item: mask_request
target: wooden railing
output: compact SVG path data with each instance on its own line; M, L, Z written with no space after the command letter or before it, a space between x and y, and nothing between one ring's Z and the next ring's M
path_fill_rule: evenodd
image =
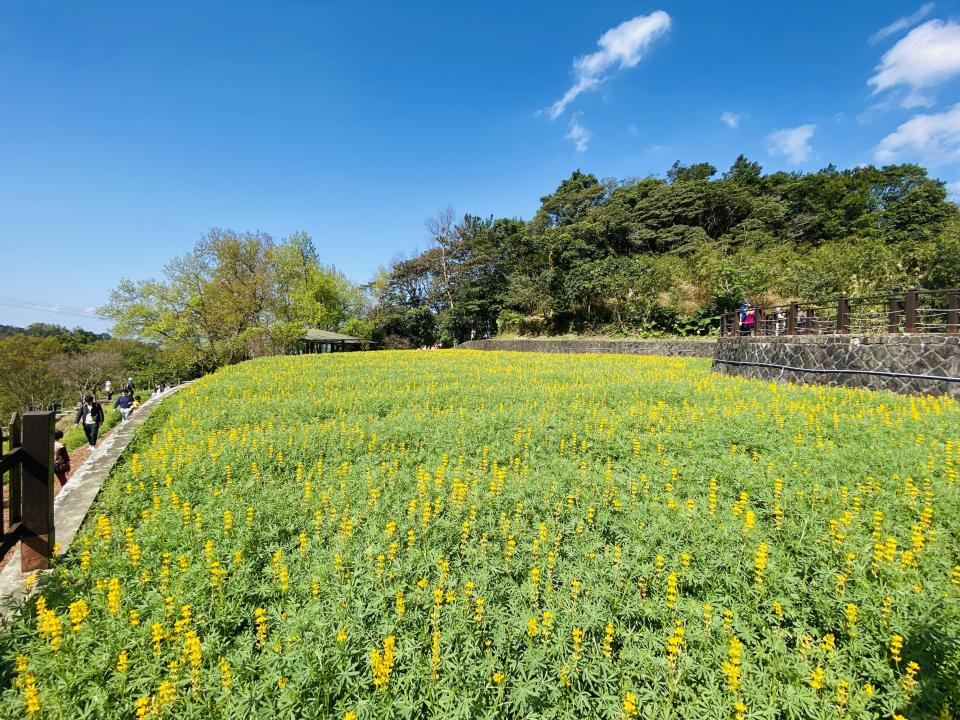
M795 302L785 305L754 308L754 321L752 328L742 323L740 311L721 316L720 336L741 335L798 335L902 333L960 333L960 289L926 290L911 289L900 295L877 295L839 298L826 302Z
M3 554L17 543L21 543L21 572L29 572L48 568L55 540L53 519L54 475L54 436L55 414L52 410L13 415L5 438L9 444L8 450L0 456L0 480L8 474L8 515L0 524L0 550Z

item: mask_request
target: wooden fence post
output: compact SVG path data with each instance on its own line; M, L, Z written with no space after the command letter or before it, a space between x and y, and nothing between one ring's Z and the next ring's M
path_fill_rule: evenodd
M905 332L910 333L916 332L917 304L917 292L914 288L906 292L905 305L905 315L904 328Z
M890 333L895 333L899 332L900 323L901 305L898 299L894 297L889 298L887 317L887 331Z
M849 331L850 312L849 307L849 300L845 297L840 297L837 304L836 329L836 334L847 334Z
M798 304L795 302L791 302L789 306L787 317L787 322L786 335L797 335L797 322Z
M949 293L948 298L947 325L946 332L952 334L958 334L960 331L960 293Z
M8 498L9 504L8 525L12 526L21 521L21 509L22 469L19 463L15 463L9 471ZM18 412L11 415L8 438L10 451L22 445L22 421Z
M23 444L24 458L22 463L23 475L21 561L21 571L25 573L48 568L54 542L53 503L54 491L53 482L54 476L53 457L55 413L51 411L27 412L23 417Z

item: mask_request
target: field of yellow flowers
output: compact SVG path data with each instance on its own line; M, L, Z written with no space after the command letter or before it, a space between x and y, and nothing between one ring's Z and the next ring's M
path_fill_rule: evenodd
M0 717L53 718L582 718L951 718L960 712L960 409L952 400L770 384L710 374L707 361L644 357L431 351L267 358L223 369L170 398L153 414L107 482L76 542L0 639Z

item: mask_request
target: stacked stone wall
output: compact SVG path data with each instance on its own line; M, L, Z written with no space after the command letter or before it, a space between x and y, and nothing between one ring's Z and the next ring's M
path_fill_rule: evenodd
M465 349L538 352L549 353L608 353L713 358L712 368L716 372L763 380L779 380L802 384L820 384L917 394L937 394L960 398L960 336L944 334L879 334L875 335L818 335L743 337L736 336L709 340L502 339L468 341L457 347Z
M941 394L960 399L960 382L935 379L928 376L960 378L960 336L941 334L885 334L881 335L846 335L755 337L727 337L718 339L713 365L713 371L764 380L784 380L796 383L813 383L918 394Z
M593 339L491 339L464 342L457 348L482 350L521 351L551 353L605 353L713 358L716 340L615 340Z

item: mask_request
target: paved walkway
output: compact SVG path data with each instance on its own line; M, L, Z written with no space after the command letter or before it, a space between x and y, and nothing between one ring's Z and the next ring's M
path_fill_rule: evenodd
M137 429L145 423L154 408L165 398L182 388L185 384L170 389L159 396L150 398L137 409L130 418L116 427L81 466L77 468L66 485L54 498L55 539L59 546L60 555L66 553L107 476L132 439ZM0 618L5 620L10 617L12 608L29 594L26 588L28 576L20 572L20 552L19 545L0 573ZM37 582L42 585L42 578Z

